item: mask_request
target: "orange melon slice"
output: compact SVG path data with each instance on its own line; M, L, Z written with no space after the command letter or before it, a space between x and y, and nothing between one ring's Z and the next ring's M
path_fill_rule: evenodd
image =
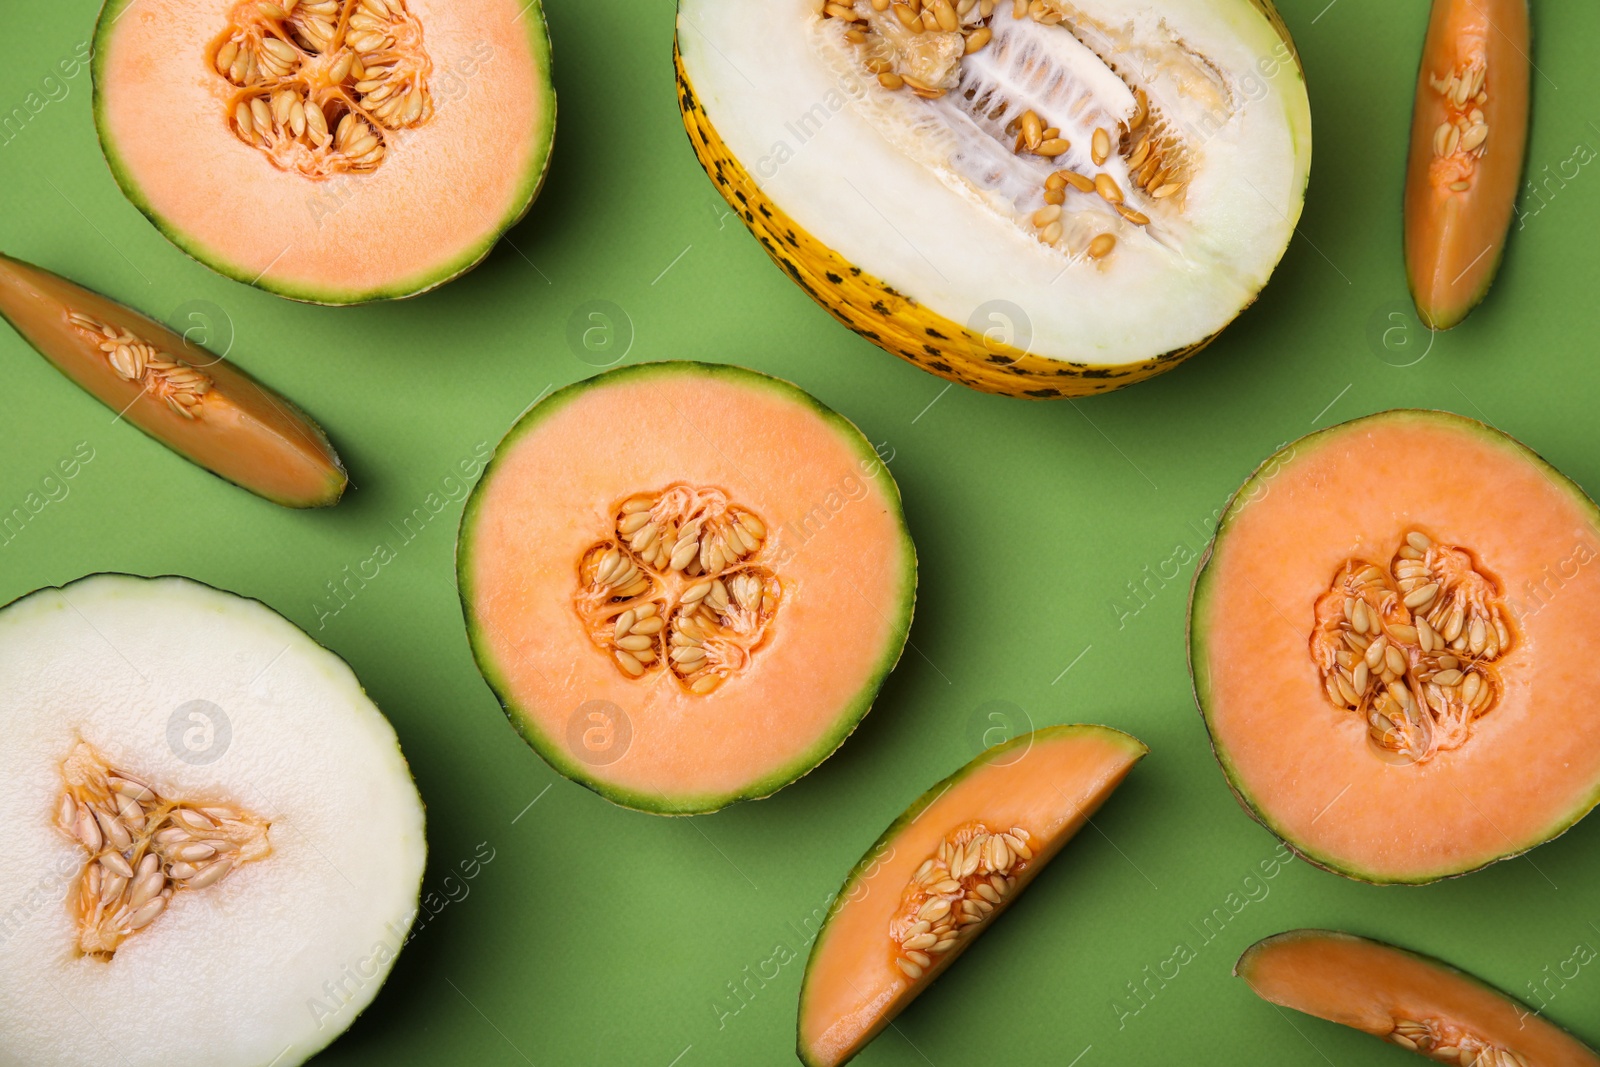
M1092 725L1063 725L1038 730L994 747L924 793L879 838L847 876L812 947L800 995L797 1054L808 1067L835 1067L854 1057L967 948L1055 856L1148 751L1141 742L1115 729Z
M1600 1055L1532 1010L1485 983L1437 959L1345 933L1321 930L1295 930L1269 937L1247 949L1234 969L1262 999L1363 1031L1434 1060L1463 1067L1600 1067Z
M478 263L537 196L548 162L556 118L548 38L540 0L483 0L468 4L439 0L106 0L94 36L95 119L106 159L123 192L166 236L192 257L226 275L293 299L337 305L414 295L451 279Z
M238 367L141 314L45 270L0 254L0 316L63 374L131 424L203 468L272 502L298 508L331 506L340 500L348 481L344 467L321 428L290 401L260 384Z
M457 550L460 591L476 661L519 732L556 770L619 804L661 814L693 814L772 793L811 770L839 746L864 716L906 642L915 597L916 563L894 479L855 426L788 382L736 367L667 361L618 369L560 390L532 407L507 435L466 507Z
M1409 282L1421 320L1432 329L1448 329L1459 323L1485 296L1498 270L1522 179L1529 126L1530 24L1527 0L1434 0L1417 87L1405 196L1405 249Z
M1600 631L1600 594L1595 505L1579 488L1514 439L1481 423L1444 412L1398 410L1373 415L1302 438L1269 459L1233 498L1194 581L1190 619L1190 662L1197 699L1226 779L1248 811L1308 860L1344 875L1377 883L1420 883L1480 868L1556 837L1592 809L1600 792L1600 718L1593 714L1587 636Z

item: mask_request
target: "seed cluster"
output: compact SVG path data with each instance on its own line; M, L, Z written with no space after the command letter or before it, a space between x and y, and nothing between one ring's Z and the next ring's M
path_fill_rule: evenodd
M864 67L890 91L906 88L924 99L938 99L959 85L961 60L986 48L995 36L990 25L998 0L830 0L822 5L822 16L850 24L844 38L859 47ZM1153 116L1145 90L1135 88L1136 111L1114 130L1096 128L1091 136L1090 158L1097 169L1118 155L1139 192L1153 203L1179 195L1188 181L1179 162L1180 152ZM1130 203L1113 175L1102 172L1087 175L1067 168L1051 172L1044 184L1045 207L1033 213L1029 220L1039 241L1060 248L1067 235L1063 212L1069 189L1099 197L1124 220L1138 227L1150 224L1149 214ZM1051 161L1067 154L1073 145L1060 128L1029 108L1007 126L1007 133L1015 137L1013 151ZM1055 0L1011 0L1012 18L1029 18L1044 26L1062 25L1068 15ZM1117 236L1101 231L1089 239L1084 252L1094 260L1103 259L1116 248Z
M139 382L150 396L164 401L173 412L191 421L203 417L203 398L215 387L212 378L134 334L75 310L67 310L67 322L97 344L115 374L126 381Z
M63 763L64 789L57 812L57 826L87 850L89 857L70 903L79 922L79 951L108 960L127 938L148 926L165 911L175 892L212 887L240 865L268 855L267 823L233 807L192 804L162 796L149 783L111 765L88 743L80 743Z
M277 166L315 178L372 171L382 163L398 131L427 123L434 111L428 83L432 62L423 46L421 28L401 0L261 0L236 7L233 21L214 47L212 66L237 89L228 104L230 126L241 140L262 150Z
M973 937L995 910L1016 889L1017 877L1033 858L1030 832L1015 826L1006 831L990 831L981 821L963 826L945 837L934 856L922 862L903 893L900 906L888 929L895 948L894 963L907 978L919 980L935 961L960 943Z
M1483 109L1489 99L1486 87L1487 68L1484 61L1476 59L1443 77L1429 75L1430 85L1445 104L1448 116L1435 130L1433 140L1435 166L1445 168L1451 191L1469 191L1477 160L1486 155L1489 130Z
M1472 723L1492 708L1501 689L1494 664L1513 646L1506 608L1493 581L1479 571L1469 550L1436 542L1415 529L1407 533L1388 569L1361 559L1347 560L1318 602L1311 651L1327 695L1334 705L1366 716L1371 738L1378 747L1418 763L1440 751L1459 747L1469 739Z
M1395 1021L1393 1030L1385 1036L1385 1040L1411 1051L1430 1057L1439 1062L1464 1067L1531 1067L1531 1061L1513 1050L1488 1043L1454 1025L1436 1020L1417 1020L1401 1019Z
M665 667L689 693L708 694L747 666L756 649L765 642L783 592L778 577L756 560L767 537L766 524L750 510L732 504L721 490L675 485L661 492L631 496L616 508L613 537L589 547L581 561L575 606L596 645L610 654L623 675L637 680Z

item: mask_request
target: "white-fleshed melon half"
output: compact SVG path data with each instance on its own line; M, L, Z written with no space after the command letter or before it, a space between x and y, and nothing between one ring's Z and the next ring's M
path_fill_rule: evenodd
M268 607L185 579L101 575L30 595L0 610L0 819L6 829L5 862L0 864L0 1063L9 1067L291 1067L328 1045L368 1005L385 979L415 915L425 856L423 808L391 725L365 695L348 666Z
M1286 27L1264 0L838 0L680 0L677 37L681 110L697 153L724 195L789 274L837 317L882 347L946 377L989 391L1037 397L1084 395L1150 377L1204 345L1258 296L1287 247L1301 211L1310 163L1310 114L1303 76Z

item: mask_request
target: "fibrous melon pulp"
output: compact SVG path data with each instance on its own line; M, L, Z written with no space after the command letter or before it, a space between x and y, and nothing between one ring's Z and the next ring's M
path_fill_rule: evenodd
M426 850L422 806L394 732L345 664L267 607L184 579L102 575L32 594L0 610L0 817L8 831L0 878L0 1062L31 1067L74 1067L95 1063L143 1067L292 1067L330 1043L372 1001L405 941L416 910Z
M1270 458L1233 498L1195 579L1190 617L1190 658L1196 696L1228 783L1253 815L1312 862L1352 877L1378 883L1419 883L1470 871L1548 841L1588 813L1600 797L1600 718L1593 714L1590 643L1600 630L1599 512L1581 490L1520 443L1481 423L1444 412L1399 410L1376 414L1302 438Z
M559 390L530 409L502 442L464 513L458 549L460 594L477 663L520 733L558 771L624 806L665 814L705 813L740 799L766 796L811 770L841 744L865 714L906 642L915 595L916 563L893 476L851 423L787 382L732 366L669 361L618 369Z
M543 181L553 137L555 112L548 37L539 0L484 0L469 4L440 0L106 0L96 29L93 67L96 120L106 160L127 197L185 252L223 274L294 299L335 305L409 296L440 284L475 266L528 207Z
M993 393L1044 398L1101 392L1157 374L1204 345L1256 298L1283 254L1300 215L1310 158L1310 116L1303 77L1286 28L1266 0L780 0L680 0L677 37L681 109L694 149L722 193L784 270L834 316L881 347L935 373Z

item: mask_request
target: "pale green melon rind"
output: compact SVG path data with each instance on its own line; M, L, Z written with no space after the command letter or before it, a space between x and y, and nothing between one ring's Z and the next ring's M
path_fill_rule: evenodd
M925 791L889 825L849 871L833 899L813 942L802 981L798 1018L805 1020L813 965L823 952L833 920L849 903L854 889L904 827L915 822L926 809L977 770L1020 748L1027 750L1055 742L1091 735L1125 748L1136 763L1149 753L1148 746L1133 736L1115 728L1094 724L1064 724L1037 729L991 747ZM797 1056L808 1067L822 1067L811 1055L802 1033L797 1036Z
M94 31L91 66L93 115L102 153L116 183L130 202L173 244L196 261L222 275L285 298L306 303L337 306L414 297L446 283L473 269L487 257L502 235L526 215L541 190L549 168L555 135L556 98L553 84L551 42L541 0L532 0L523 15L535 66L540 75L541 108L536 127L530 134L536 147L523 180L509 210L489 235L451 260L422 273L378 288L365 290L328 290L275 281L229 260L184 232L178 222L157 214L133 178L122 157L102 107L104 47L120 16L140 0L104 0Z
M905 519L899 488L867 439L855 424L791 382L738 366L689 361L660 361L617 368L559 389L526 410L503 438L465 505L457 539L457 584L468 636L477 666L517 732L555 771L622 807L657 815L705 815L739 801L765 798L809 773L835 752L853 732L870 709L887 676L900 659L908 637L916 600L917 556ZM894 515L900 536L902 566L896 616L885 620L887 637L882 657L853 702L839 709L834 729L784 765L739 790L723 793L671 795L633 791L605 781L572 757L562 738L549 735L519 708L511 686L495 662L481 624L474 614L471 569L474 533L485 490L496 473L501 459L526 435L570 403L592 390L614 384L678 374L710 376L774 394L786 401L807 407L839 433L861 460L877 464L884 475L884 502Z
M1203 667L1208 661L1204 615L1215 578L1211 566L1218 547L1223 544L1234 522L1283 460L1338 445L1346 434L1358 434L1374 421L1404 419L1435 423L1442 428L1474 434L1512 457L1536 465L1552 484L1562 489L1600 528L1600 508L1577 484L1517 439L1480 421L1443 410L1395 409L1361 417L1320 430L1289 443L1262 462L1231 498L1210 544L1204 550L1191 585L1187 630L1188 659L1193 693L1214 755L1233 794L1245 811L1309 864L1349 878L1376 885L1402 884L1419 885L1469 874L1500 861L1520 855L1565 833L1600 803L1600 781L1574 810L1555 816L1549 826L1528 843L1516 844L1482 863L1463 869L1444 868L1406 875L1360 868L1296 842L1275 822L1265 806L1250 795L1227 751L1218 741L1209 711L1212 695Z
M362 695L371 700L355 671L341 655L319 642L302 628L261 600L217 587L183 575L167 574L147 577L123 572L97 572L85 575L59 586L41 587L0 605L0 616L25 609L34 598L56 593L64 596L74 588L91 582L122 581L137 583L180 583L201 588L258 607L302 637L307 642L327 654L336 666L347 672ZM346 1032L377 998L410 938L410 931L420 910L421 888L427 865L427 841L424 821L424 833L421 838L423 854L416 894L419 903L405 923L399 945L380 979L367 984L371 987L365 1003L352 1012L343 1025L334 1027L321 1044L307 1049L300 1059L276 1059L260 1067L297 1067L319 1054ZM397 757L415 786L415 777L396 738ZM425 820L426 804L418 791L417 797Z
M180 449L144 427L134 425L140 432L207 473L227 483L282 507L300 510L333 507L340 502L348 486L348 472L320 424L290 399L262 384L235 363L233 369L248 378L269 394L293 416L301 420L305 428L323 446L335 469L328 478L326 491L317 497L301 499L275 496L255 487L227 477L196 461ZM26 343L59 371L55 360L29 337L21 325L0 309L0 318ZM40 270L44 269L0 252L0 261L12 262ZM112 300L137 318L148 318L133 309Z
M1251 975L1253 966L1257 960L1280 944L1313 941L1343 941L1375 946L1397 953L1451 978L1484 991L1508 1003L1522 1020L1535 1019L1534 1026L1547 1026L1588 1049L1585 1042L1538 1011L1494 985L1441 959L1379 940L1335 930L1304 928L1284 932L1267 937L1250 946L1241 954L1233 969L1234 976L1244 978L1256 993ZM1285 1005L1320 1018L1328 1018L1297 1006Z

